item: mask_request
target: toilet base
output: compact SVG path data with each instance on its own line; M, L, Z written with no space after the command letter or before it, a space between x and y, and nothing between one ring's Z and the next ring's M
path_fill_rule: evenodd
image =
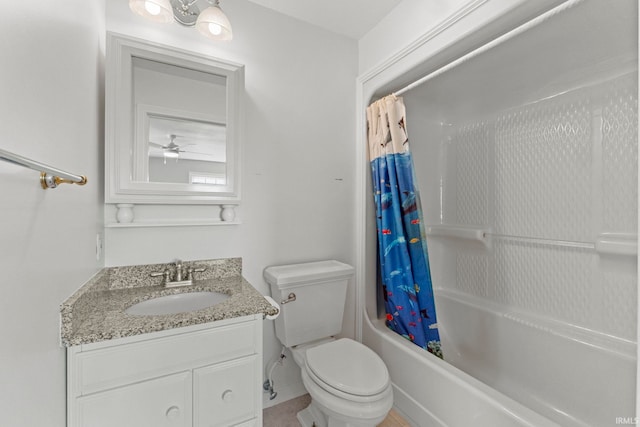
M309 406L297 413L297 418L302 427L375 427L383 420L357 420L345 421L339 417L333 418L330 413L328 416L312 401Z
M326 418L323 413L319 410L313 401L305 408L301 411L297 413L297 418L300 423L302 427L328 427L327 423Z

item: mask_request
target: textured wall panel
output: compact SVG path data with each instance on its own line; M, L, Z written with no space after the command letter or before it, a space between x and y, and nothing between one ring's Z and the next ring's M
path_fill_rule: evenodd
M564 104L558 100L551 100L515 109L499 117L496 123L495 150L495 200L496 232L507 235L577 241L587 241L590 235L591 179L591 121L589 100L580 100Z
M462 127L457 131L452 140L456 150L456 180L457 188L456 211L457 223L462 224L479 225L488 224L488 204L489 188L488 167L489 143L486 123L479 123Z
M456 284L455 288L460 291L479 297L488 297L488 279L489 261L487 255L478 255L463 253L459 253L456 257Z
M638 115L637 89L628 77L615 83L607 86L607 92L602 111L603 122L602 126L603 166L603 231L612 232L626 232L637 233L637 215L638 197L637 190L638 142Z
M603 273L601 282L603 299L601 304L604 309L604 313L602 313L602 322L596 329L607 334L611 334L618 337L632 341L636 341L636 327L637 299L638 295L637 288L637 278L635 274L623 271L609 271Z
M591 300L594 284L593 258L595 254L588 250L514 241L495 241L496 275L496 301L511 308L515 308L575 324L586 326L598 323L591 318L598 313L599 303Z
M632 341L636 339L637 276L634 258L597 254L594 240L601 233L637 233L638 126L637 75L633 73L612 80L572 90L554 97L495 113L496 118L460 125L452 135L448 146L453 160L444 174L448 185L444 187L443 199L454 213L454 222L462 226L475 225L489 227L491 243L485 247L455 239L443 240L449 249L447 272L456 276L447 287L516 310Z

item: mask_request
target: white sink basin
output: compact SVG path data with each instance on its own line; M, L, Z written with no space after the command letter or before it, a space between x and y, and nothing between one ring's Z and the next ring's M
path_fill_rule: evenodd
M143 301L132 306L126 309L125 313L131 315L163 315L194 311L210 307L220 303L229 298L229 295L215 292L193 292L164 296Z

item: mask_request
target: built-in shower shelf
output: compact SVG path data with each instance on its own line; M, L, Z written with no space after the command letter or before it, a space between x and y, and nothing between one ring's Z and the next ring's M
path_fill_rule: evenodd
M487 228L476 227L472 226L452 225L447 225L441 224L439 225L429 225L426 227L427 235L432 236L454 238L466 240L472 240L487 243L490 230Z
M596 240L595 247L596 252L602 255L612 255L637 256L638 252L638 237L636 234L618 233L604 233L599 235Z

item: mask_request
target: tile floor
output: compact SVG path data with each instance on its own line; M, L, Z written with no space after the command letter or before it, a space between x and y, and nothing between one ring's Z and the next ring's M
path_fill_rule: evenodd
M279 404L263 410L263 427L301 427L296 417L297 412L307 406L311 400L308 394ZM410 424L392 409L387 418L377 427L411 427Z

